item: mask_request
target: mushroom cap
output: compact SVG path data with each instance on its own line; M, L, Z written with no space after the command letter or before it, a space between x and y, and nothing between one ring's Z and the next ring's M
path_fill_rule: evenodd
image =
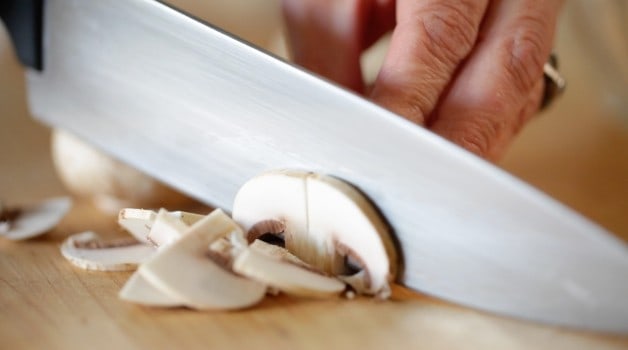
M240 189L235 198L231 217L243 228L249 242L253 242L259 236L265 233L290 233L284 237L287 245L291 243L291 236L302 236L307 235L307 215L305 191L303 179L305 172L290 170L281 170L262 174L246 182Z
M307 179L309 224L310 235L317 235L331 234L336 252L341 252L341 259L344 261L347 254L365 269L365 278L367 278L368 294L372 294L386 287L396 274L396 263L397 257L394 244L390 236L389 227L370 201L354 187L341 180L333 177L315 174L311 174ZM345 271L335 269L334 274L342 275ZM339 267L340 263L336 262L332 266Z

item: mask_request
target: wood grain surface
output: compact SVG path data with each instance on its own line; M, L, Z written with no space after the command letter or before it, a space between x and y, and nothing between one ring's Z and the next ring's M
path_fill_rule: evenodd
M185 309L153 309L129 304L118 300L117 293L131 273L86 272L73 267L59 254L59 244L70 234L92 230L107 236L123 235L113 218L98 211L87 201L77 201L72 211L55 230L39 238L23 242L0 241L0 349L131 349L258 348L291 349L358 348L363 349L402 348L457 349L628 349L628 338L563 329L496 316L454 305L398 287L391 301L381 302L367 299L347 300L311 300L286 297L270 297L258 307L240 312L197 312ZM569 81L569 91L559 104L533 121L518 139L502 164L504 168L536 186L622 237L628 240L628 116L625 111L606 105L602 79L598 79L595 63L587 59L586 50L576 38L568 21L563 21L557 48L564 58L562 68ZM0 36L0 200L17 204L66 193L55 175L49 153L49 131L27 117L23 78L4 36ZM201 206L194 209L202 212L208 209Z

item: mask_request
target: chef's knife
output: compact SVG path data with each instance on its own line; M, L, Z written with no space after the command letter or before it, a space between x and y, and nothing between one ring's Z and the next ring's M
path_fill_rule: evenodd
M28 96L31 113L46 124L70 131L128 163L205 202L228 210L239 186L258 173L272 168L299 168L330 174L355 184L374 200L394 229L404 257L405 269L397 281L416 290L479 309L554 324L615 332L628 332L628 247L611 234L506 173L396 115L322 79L267 54L155 0L48 0L40 10L34 5L18 23L34 34L15 41L20 56L27 65ZM14 8L33 1L5 1L4 16L10 25L17 12Z

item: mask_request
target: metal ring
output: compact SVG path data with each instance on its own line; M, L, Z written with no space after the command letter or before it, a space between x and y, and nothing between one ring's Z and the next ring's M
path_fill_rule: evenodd
M544 89L542 99L539 107L539 111L544 110L551 105L552 102L563 93L566 87L566 82L562 75L558 72L558 60L556 54L552 53L543 68L544 74Z

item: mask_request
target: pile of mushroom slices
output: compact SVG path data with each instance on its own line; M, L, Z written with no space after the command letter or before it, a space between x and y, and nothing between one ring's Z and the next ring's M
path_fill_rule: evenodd
M67 238L61 249L63 255L74 264L85 269L106 270L137 270L118 294L124 300L144 305L166 307L183 306L195 309L238 309L251 306L259 302L268 294L284 293L304 297L322 297L366 295L384 299L390 296L390 284L396 273L396 254L386 223L367 199L352 186L336 178L299 171L273 171L258 176L245 183L236 195L232 219L218 208L207 216L183 212L154 211L139 209L123 209L119 215L119 222L134 238L106 242L90 231Z

